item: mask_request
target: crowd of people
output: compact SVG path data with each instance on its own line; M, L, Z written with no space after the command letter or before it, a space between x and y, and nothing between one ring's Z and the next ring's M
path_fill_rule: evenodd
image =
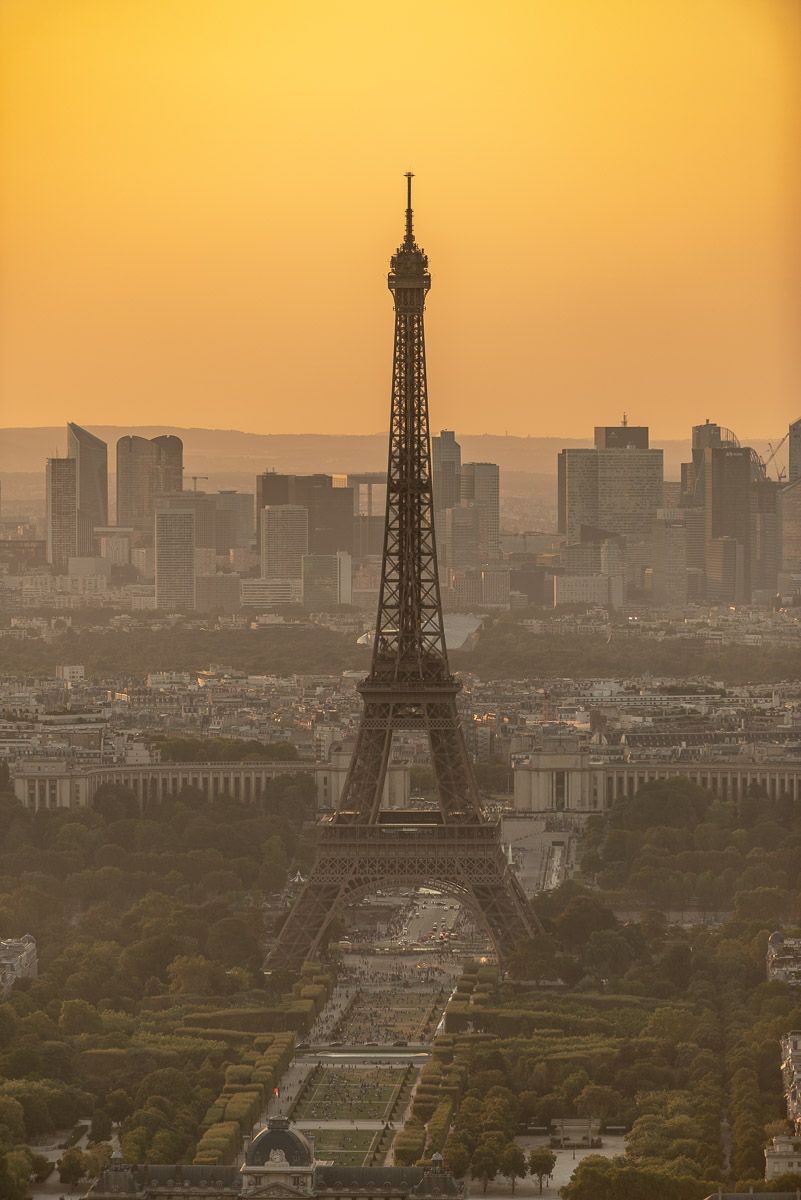
M401 1067L384 1066L368 1067L348 1063L316 1067L308 1078L293 1112L294 1120L324 1119L348 1119L385 1120L390 1116L409 1069L405 1064Z

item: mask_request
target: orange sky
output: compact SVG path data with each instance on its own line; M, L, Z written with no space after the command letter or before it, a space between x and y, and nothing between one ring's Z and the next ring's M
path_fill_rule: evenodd
M3 128L0 227L3 244L1 424L162 423L235 427L262 432L366 432L386 428L392 325L386 260L402 234L404 170L416 171L416 226L434 276L426 324L432 422L464 431L585 436L594 423L616 421L623 409L663 437L686 435L690 423L711 417L745 435L772 435L801 413L801 376L798 148L801 144L799 3L791 0L316 0L5 0L0 7Z

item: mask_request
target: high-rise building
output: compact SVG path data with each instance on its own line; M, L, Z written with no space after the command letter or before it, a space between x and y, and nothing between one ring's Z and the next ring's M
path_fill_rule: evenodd
M67 570L68 560L78 553L77 465L75 458L48 458L46 470L46 501L47 523L46 547L47 561L58 571L63 572Z
M431 437L431 452L434 511L446 509L458 504L461 498L461 448L455 437L455 432L450 430L441 430L439 435Z
M335 554L339 549L353 553L354 497L350 486L338 486L331 475L286 475L268 471L256 477L256 498L257 544L261 546L262 536L261 531L262 513L266 506L301 505L308 510L309 551L316 554Z
M372 557L380 557L383 552L383 547L387 494L387 479L385 471L351 474L347 475L347 485L353 492L354 515L353 524L353 560L360 561Z
M472 502L465 502L448 508L443 511L442 553L443 565L450 569L455 569L478 565L480 561L479 547L480 535L480 513L477 505Z
M783 577L780 583L782 592L796 592L801 584L801 476L781 489L779 502L781 537L781 572Z
M630 426L625 419L620 426L599 426L594 428L594 444L596 449L634 449L645 450L649 449L649 427Z
M703 569L707 599L721 601L725 604L741 604L751 598L754 557L754 530L759 526L770 527L763 514L757 519L757 511L765 505L765 496L756 497L755 485L766 482L757 457L749 446L741 446L732 431L707 419L703 425L693 425L691 462L681 464L682 507L700 510L703 515L704 549ZM688 566L695 566L695 555L688 543Z
M294 504L265 505L261 515L261 576L265 578L301 580L303 573L303 557L309 553L309 511L305 506Z
M173 510L183 511L188 510L193 512L195 516L194 535L196 548L207 549L216 554L216 496L200 491L191 490L182 492L161 495L154 497L155 508L156 512Z
M750 599L751 505L752 462L750 449L738 446L704 446L701 452L704 510L707 595L709 599L741 603Z
M79 513L79 539L81 535L80 522L82 518L88 527L108 526L108 471L106 443L78 425L71 422L67 424L68 457L76 459L77 469L77 505ZM78 553L91 553L91 545Z
M334 555L305 554L302 559L303 605L310 610L323 610L342 605L349 605L352 601L352 557L345 551L341 551Z
M598 458L596 450L579 448L562 450L558 455L557 466L558 512L558 531L565 536L568 543L580 542L582 526L598 527Z
M649 448L648 428L624 425L619 427L597 427L595 449L564 449L558 458L558 510L559 532L564 534L570 543L582 541L581 526L590 526L625 536L634 541L647 541L654 516L663 501L663 454L661 450Z
M613 533L621 534L632 540L648 538L653 517L663 501L663 451L656 449L633 448L598 450L598 526Z
M482 594L482 605L488 607L497 607L508 608L510 604L510 579L511 573L509 568L505 566L481 568Z
M177 435L160 435L152 439L153 444L157 447L156 477L154 487L155 495L180 492L183 488L183 442Z
M752 480L751 489L750 572L750 584L752 591L760 591L775 593L782 556L781 515L781 483L775 479L761 478Z
M741 446L732 431L708 420L692 429L692 461L682 465L682 508L701 511L703 519L703 562L698 562L697 546L690 543L688 523L688 570L703 566L707 598L728 603L749 602L753 588L773 591L776 586L781 553L781 504L779 483L766 479L764 466L752 448Z
M681 607L687 604L688 596L687 526L681 509L660 509L657 513L652 529L653 556L652 561L652 595L655 604L668 607Z
M499 468L497 464L484 462L462 464L460 475L460 488L461 500L474 504L478 513L478 556L481 564L494 563L500 558L500 517Z
M801 418L790 424L788 436L789 449L788 454L789 458L788 469L788 482L792 483L801 477Z
M95 531L95 538L99 555L115 566L125 566L131 562L132 539L134 534L134 528L119 526L97 527Z
M241 493L234 490L222 490L214 495L215 512L215 541L217 553L223 555L234 549L245 549L252 545L254 534L254 495L249 493Z
M154 519L155 585L156 607L170 611L194 609L196 601L195 582L195 511L191 508L163 507L157 506Z
M129 525L139 532L148 534L152 532L156 498L161 495L182 492L182 468L183 444L180 438L168 435L147 439L134 435L118 438L116 453L117 524L125 526Z
M137 530L148 531L152 528L153 514L153 479L156 455L156 449L152 441L135 435L119 437L116 447L116 518L119 525L132 527Z

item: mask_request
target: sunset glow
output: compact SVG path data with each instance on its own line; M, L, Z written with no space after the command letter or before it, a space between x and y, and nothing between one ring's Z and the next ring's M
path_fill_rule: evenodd
M274 432L369 432L386 426L392 304L386 289L387 259L402 235L405 169L415 170L416 232L430 256L433 283L427 314L432 421L461 430L584 436L594 423L617 421L624 408L658 437L685 436L691 423L715 416L746 437L779 431L801 408L798 146L801 142L798 6L781 0L539 0L535 2L275 3L270 0L7 0L2 7L2 425L175 423Z

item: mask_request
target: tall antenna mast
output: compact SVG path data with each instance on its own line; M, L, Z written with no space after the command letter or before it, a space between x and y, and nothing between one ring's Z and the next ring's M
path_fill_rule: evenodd
M407 197L406 220L405 243L412 244L414 240L413 229L412 190L412 180L414 176L413 172L408 171L404 174L407 180Z

